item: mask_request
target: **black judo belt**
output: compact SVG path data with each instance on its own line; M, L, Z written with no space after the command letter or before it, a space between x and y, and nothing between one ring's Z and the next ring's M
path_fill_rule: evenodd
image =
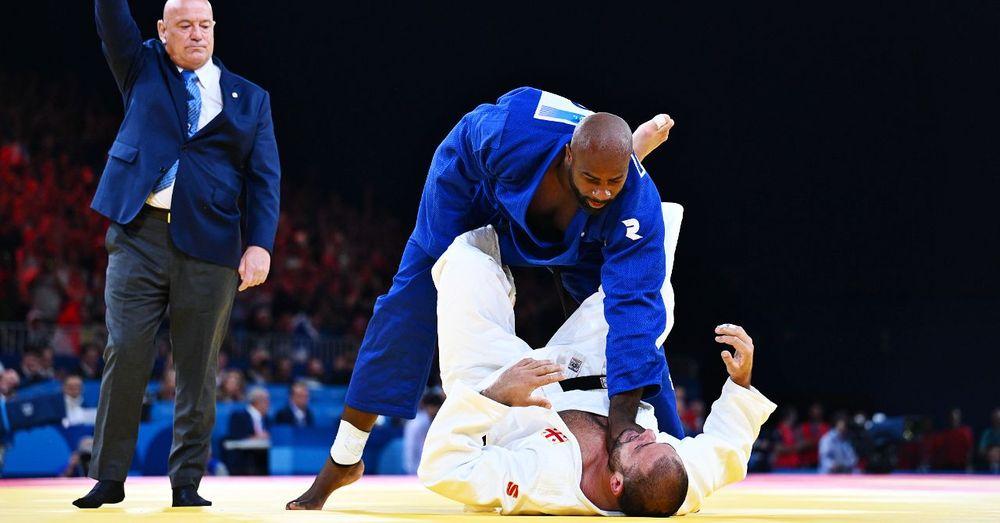
M581 390L594 390L607 388L606 375L592 375L590 376L583 376L565 379L559 382L560 385L564 391Z

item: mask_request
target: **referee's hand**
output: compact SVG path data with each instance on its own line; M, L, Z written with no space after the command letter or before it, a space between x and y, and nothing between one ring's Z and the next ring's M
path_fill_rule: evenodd
M269 273L270 261L270 255L267 250L257 246L249 246L242 257L238 270L241 280L241 284L237 291L243 291L251 287L259 285L265 281Z

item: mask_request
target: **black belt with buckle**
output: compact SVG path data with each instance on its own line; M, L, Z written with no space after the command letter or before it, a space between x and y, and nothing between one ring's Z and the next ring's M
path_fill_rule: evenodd
M607 384L606 375L591 375L565 379L559 382L560 385L564 391L579 390L588 390L607 389Z

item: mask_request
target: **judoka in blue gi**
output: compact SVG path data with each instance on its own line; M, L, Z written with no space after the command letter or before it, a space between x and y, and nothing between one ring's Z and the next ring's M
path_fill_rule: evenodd
M558 95L525 86L503 95L495 104L484 104L462 117L433 155L414 227L390 290L379 298L360 349L346 399L347 404L328 460L308 491L286 506L290 509L321 509L331 492L360 478L363 472L362 452L377 415L413 418L432 365L436 343L436 293L430 269L459 234L489 224L498 231L504 265L548 267L559 271L563 288L579 303L602 286L605 293L605 316L608 323L606 388L611 399L609 446L624 430L633 428L640 399L654 400L661 430L683 439L662 346L668 324L661 290L665 275L664 230L660 195L653 180L640 163L643 157L665 141L674 121L662 114L639 127L634 136L625 120L608 113L594 113Z

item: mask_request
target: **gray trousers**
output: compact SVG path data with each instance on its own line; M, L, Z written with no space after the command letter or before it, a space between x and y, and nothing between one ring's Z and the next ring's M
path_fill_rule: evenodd
M109 256L105 294L108 337L95 430L93 456L89 474L93 479L125 481L134 454L144 394L156 356L154 337L169 307L171 348L176 376L176 393L172 445L168 461L168 471L172 487L198 486L205 470L216 413L216 389L217 355L228 329L229 318L239 278L235 269L192 258L178 250L170 239L169 224L160 216L145 209L128 225L111 224L105 241Z

